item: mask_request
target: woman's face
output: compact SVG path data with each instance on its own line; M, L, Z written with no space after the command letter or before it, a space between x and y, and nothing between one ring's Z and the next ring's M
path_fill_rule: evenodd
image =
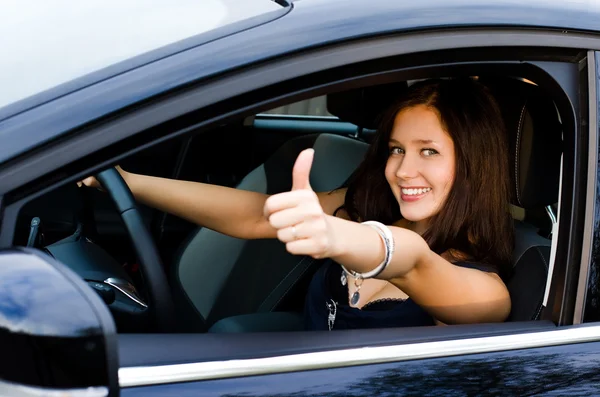
M403 109L396 115L389 142L389 157L386 165L385 176L399 204L401 213L406 220L417 223L415 231L424 231L430 218L439 212L446 200L453 183L455 172L455 154L453 141L443 128L436 112L430 108L423 105Z

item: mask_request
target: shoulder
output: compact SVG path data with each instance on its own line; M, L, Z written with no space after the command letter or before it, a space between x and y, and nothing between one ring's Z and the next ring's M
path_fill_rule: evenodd
M440 255L431 251L420 266L416 268L401 280L392 280L418 304L425 308L433 317L446 324L504 321L510 311L510 297L507 287L492 266L468 259L458 260L449 260L446 253Z
M499 271L497 267L490 264L474 262L466 261L456 261L458 262L453 262L454 265L459 267L475 269L480 270L487 273L493 273L498 275Z
M450 249L443 253L442 257L454 265L464 268L476 269L488 273L492 273L498 275L500 274L499 267L493 264L481 262L475 260L465 253L454 249Z

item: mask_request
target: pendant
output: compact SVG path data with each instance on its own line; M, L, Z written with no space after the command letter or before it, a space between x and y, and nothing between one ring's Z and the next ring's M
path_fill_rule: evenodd
M331 304L328 302L326 302L326 305L329 312L328 317L328 326L330 332L333 328L335 322L337 311L337 302L336 302L332 299L330 299Z
M342 270L342 274L340 279L342 286L346 286L347 282L347 277L345 272L343 271Z
M360 291L363 281L362 277L360 277L354 279L354 284L356 288L355 292L351 295L350 304L355 307L358 303L360 299Z
M351 300L350 302L352 306L356 306L360 299L360 294L358 290L354 292L351 298Z

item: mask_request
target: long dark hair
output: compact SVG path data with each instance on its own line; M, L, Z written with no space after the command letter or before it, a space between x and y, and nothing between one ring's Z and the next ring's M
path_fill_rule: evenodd
M413 84L399 100L386 111L381 120L380 127L362 163L350 179L343 207L351 219L356 221L377 220L385 224L392 224L402 218L397 200L392 193L384 173L389 154L389 141L395 118L399 111L419 105L427 106L437 113L443 127L454 142L456 163L454 182L443 207L431 220L423 237L434 252L448 255L451 261L467 260L487 264L496 268L503 278L509 274L513 245L514 233L510 207L508 151L507 139L499 107L485 87L470 78L429 80Z

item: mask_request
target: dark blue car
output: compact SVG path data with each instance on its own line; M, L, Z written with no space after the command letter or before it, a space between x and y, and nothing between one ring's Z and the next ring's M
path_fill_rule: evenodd
M172 1L0 3L0 313L0 396L209 396L600 395L600 210L599 157L600 5L594 1L348 0L215 0ZM361 160L375 132L379 113L402 91L419 79L473 77L488 87L500 105L509 136L516 237L512 276L507 282L513 304L510 318L502 323L317 332L303 331L302 310L308 284L321 261L290 255L278 240L237 240L135 202L114 166L149 175L210 183L273 194L291 189L291 168L298 153L309 146L317 149L310 185L323 192L343 185ZM96 174L105 192L78 186L78 180Z

